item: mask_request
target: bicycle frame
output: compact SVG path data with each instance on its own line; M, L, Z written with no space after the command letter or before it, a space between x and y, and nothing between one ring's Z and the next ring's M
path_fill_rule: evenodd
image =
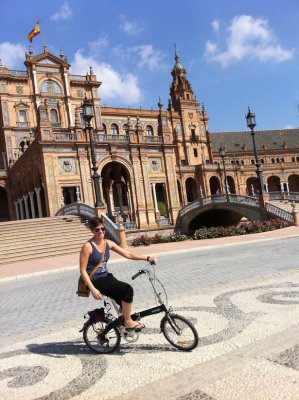
M180 331L176 325L173 322L170 316L171 309L166 307L155 285L154 280L151 273L147 270L148 266L147 266L140 271L134 276L136 277L141 274L145 273L149 280L160 305L142 311L133 313L130 317L134 320L139 320L147 316L161 313L165 313L165 315L172 327L176 331L177 335ZM101 335L105 336L113 327L121 325L124 323L122 314L119 311L117 304L113 299L109 298L110 303L111 302L117 313L118 317L113 320L109 323L101 334Z

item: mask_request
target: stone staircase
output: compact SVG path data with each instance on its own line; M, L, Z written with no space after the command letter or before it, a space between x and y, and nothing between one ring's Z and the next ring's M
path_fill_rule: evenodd
M274 205L275 206L280 208L291 213L293 210L292 206L290 201L284 200L270 200L269 203ZM297 210L299 207L298 203L296 206Z
M92 235L90 231L80 217L74 216L66 216L62 217L56 217L4 222L0 222L0 265L18 261L69 254L77 252L79 257L79 252L84 242L89 239Z

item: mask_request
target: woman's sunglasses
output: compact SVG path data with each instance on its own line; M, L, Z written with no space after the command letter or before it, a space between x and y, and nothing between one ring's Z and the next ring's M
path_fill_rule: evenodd
M95 232L101 232L99 231L104 232L105 232L105 228L95 228Z

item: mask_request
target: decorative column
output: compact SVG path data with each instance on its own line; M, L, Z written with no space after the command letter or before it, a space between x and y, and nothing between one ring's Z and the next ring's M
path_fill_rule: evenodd
M28 204L28 195L23 195L24 202L25 208L26 219L30 219L30 216Z
M76 190L76 200L77 202L81 202L80 195L80 189L77 185Z
M157 205L156 189L155 190L156 183L152 183L152 189L153 193L154 203L155 212L156 214L159 213L158 204Z
M41 218L43 217L42 212L41 196L40 195L41 188L39 187L40 188L35 188L35 190L37 197L38 213L39 214L38 217Z
M30 203L32 218L36 218L35 208L34 203L34 192L32 191L33 192L29 192Z
M18 204L19 204L18 201L14 201L15 211L17 221L18 220L20 219L19 209Z
M64 207L65 205L64 194L63 193L63 189L62 187L61 196L61 207Z
M116 183L117 193L119 202L120 210L120 214L123 215L124 213L122 199L122 190L121 183Z
M109 217L113 216L112 204L111 203L110 191L109 186L105 188L106 195L107 201L107 205Z
M20 213L21 217L20 219L23 219L21 220L25 219L24 211L23 202L23 198L19 198L18 200L20 209Z

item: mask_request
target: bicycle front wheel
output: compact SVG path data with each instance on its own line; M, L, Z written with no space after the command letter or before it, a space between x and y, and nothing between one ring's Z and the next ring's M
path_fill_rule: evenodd
M190 351L197 347L198 343L198 334L194 326L189 320L182 316L175 314L169 314L164 316L161 322L161 330L168 342L179 350Z
M121 338L120 334L117 328L113 326L104 336L102 333L110 321L103 321L96 323L91 323L86 326L83 330L83 337L86 344L91 350L97 353L102 354L106 354L114 352L118 348L120 344Z

